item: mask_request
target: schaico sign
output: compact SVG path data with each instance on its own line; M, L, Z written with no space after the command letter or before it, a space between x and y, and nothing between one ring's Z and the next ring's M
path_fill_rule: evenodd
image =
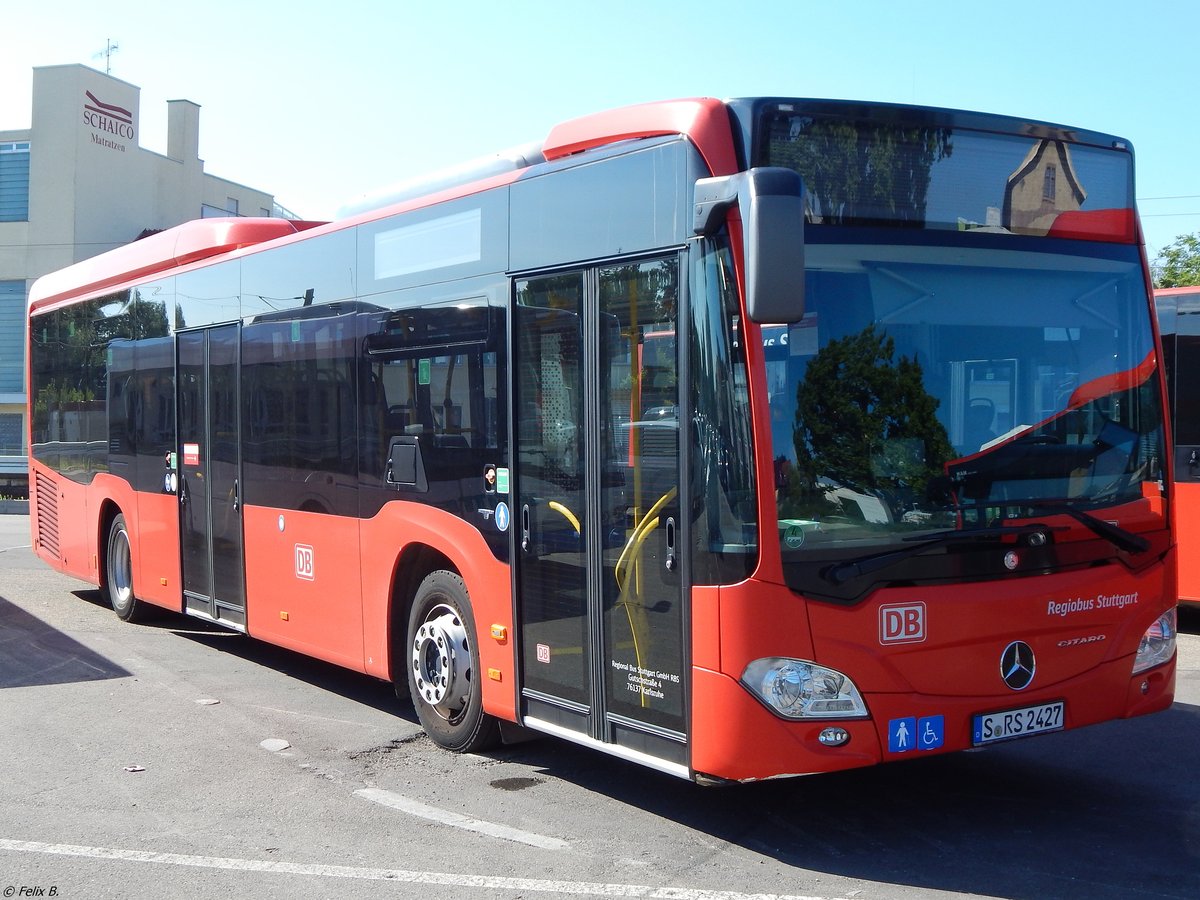
M132 112L122 107L102 102L90 90L84 93L86 98L83 108L83 123L92 130L92 142L107 147L125 152L126 147L117 140L133 141L135 135Z

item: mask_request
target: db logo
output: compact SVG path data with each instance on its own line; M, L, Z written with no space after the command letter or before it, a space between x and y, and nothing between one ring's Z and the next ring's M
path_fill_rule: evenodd
M298 578L311 581L315 579L314 568L314 551L312 547L308 545L295 544L295 573Z
M885 644L921 642L926 639L926 608L923 602L908 604L885 605L880 607L880 643Z

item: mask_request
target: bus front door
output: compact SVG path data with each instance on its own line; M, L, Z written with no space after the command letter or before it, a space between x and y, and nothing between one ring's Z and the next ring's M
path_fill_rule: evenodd
M517 440L513 525L522 673L522 711L527 725L580 741L604 743L618 754L670 769L686 767L685 543L680 536L679 395L675 349L677 257L518 280L515 286L513 388Z
M178 460L182 575L185 612L244 631L245 611L240 483L238 380L239 326L235 324L182 333L177 338L178 432Z

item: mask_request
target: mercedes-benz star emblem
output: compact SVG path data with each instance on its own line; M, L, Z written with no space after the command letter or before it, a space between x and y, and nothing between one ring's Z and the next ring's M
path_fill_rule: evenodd
M1014 641L1007 646L1001 655L1000 673L1006 685L1015 692L1027 688L1034 678L1036 665L1033 650L1028 644L1022 641Z

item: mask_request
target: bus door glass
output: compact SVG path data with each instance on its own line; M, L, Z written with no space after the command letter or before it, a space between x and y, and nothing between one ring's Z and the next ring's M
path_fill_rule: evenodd
M236 628L245 628L245 608L239 467L238 365L239 325L230 325L178 334L178 457L182 574L186 610Z
M1174 367L1171 373L1174 417L1175 475L1178 482L1191 484L1200 483L1200 393L1192 389L1192 385L1200 383L1200 296L1179 297L1179 313L1176 319L1177 332L1173 335L1163 334L1163 344L1172 343L1170 357Z
M679 393L676 343L677 257L670 258L521 280L516 283L514 388L517 441L514 517L525 715L605 743L616 743L674 761L685 761L683 614L683 546L679 497Z

